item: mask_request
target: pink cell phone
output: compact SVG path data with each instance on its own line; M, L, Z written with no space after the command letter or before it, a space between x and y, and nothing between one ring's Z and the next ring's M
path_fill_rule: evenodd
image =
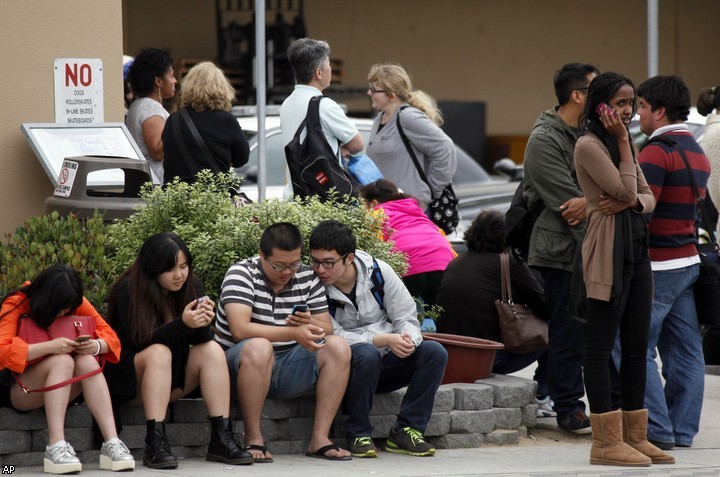
M610 115L611 115L615 114L615 110L609 105L607 103L603 102L598 105L596 109L597 114L602 117L603 113Z

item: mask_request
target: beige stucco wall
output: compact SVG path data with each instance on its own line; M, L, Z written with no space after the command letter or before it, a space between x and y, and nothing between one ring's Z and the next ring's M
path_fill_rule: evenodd
M103 62L104 86L104 114L106 122L123 121L122 60L122 0L1 0L0 5L0 90L4 94L0 111L0 162L2 169L0 176L0 234L14 231L15 227L30 216L45 213L44 201L53 191L45 172L20 131L20 125L25 122L55 122L53 62L55 58L100 58Z
M440 100L486 101L487 105L487 135L526 135L539 112L555 103L551 76L562 64L572 61L593 62L602 69L621 72L639 83L647 77L646 0L443 0L304 0L308 36L329 40L333 56L345 60L345 84L364 87L369 66L378 61L394 61L403 64L412 76L416 87L425 90ZM660 0L660 74L680 74L689 83L694 99L700 88L720 83L720 65L709 52L720 42L717 20L720 16L720 0ZM128 21L125 39L126 53L133 54L139 47L151 44L173 47L175 59L216 56L215 0L125 0ZM369 111L369 101L361 99L350 104L351 109ZM266 14L268 23L274 20L275 10ZM290 12L285 11L285 21L292 19Z

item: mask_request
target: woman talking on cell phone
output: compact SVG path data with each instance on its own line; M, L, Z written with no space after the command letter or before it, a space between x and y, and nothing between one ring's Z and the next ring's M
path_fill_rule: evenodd
M146 421L144 465L153 468L177 468L178 462L172 454L165 435L164 421L169 404L187 395L199 387L210 417L211 433L206 459L227 464L253 464L252 456L240 448L232 432L232 424L229 418L230 402L230 381L224 351L213 339L213 333L210 326L214 317L214 302L205 296L202 283L194 276L192 257L185 243L175 233L159 233L145 240L134 263L114 286L109 299L109 323L117 332L123 347L119 363L105 368L106 374L115 405L130 404L143 405Z
M100 454L100 469L113 470L134 470L135 462L127 447L118 438L106 381L102 374L95 374L77 382L41 392L24 392L19 383L30 389L39 391L78 376L98 370L100 365L96 357L101 355L109 362L117 362L120 355L120 344L116 335L85 297L83 284L78 272L66 265L56 265L43 270L31 282L27 282L3 298L0 310L0 407L8 406L21 412L44 407L47 421L49 443L45 449L44 472L55 474L81 472L82 465L71 445L65 441L64 428L66 410L69 404L82 393L88 408L98 424L104 440ZM92 318L95 322L97 338L86 339L82 342L61 336L49 341L28 344L19 336L20 320L31 319L40 329L47 329L56 320L67 315L80 315ZM11 372L18 376L19 381L15 384Z
M667 456L646 440L647 418L645 414L644 428L634 417L644 409L646 374L646 355L652 303L653 285L646 225L642 215L654 211L655 199L635 158L627 127L635 112L635 88L630 79L617 73L607 72L596 76L589 85L585 109L580 121L586 131L575 144L574 157L578 181L587 201L587 229L582 248L582 266L588 302L584 373L585 385L591 412L592 442L590 463L602 465L647 466L656 459ZM611 352L618 333L622 350L622 365L620 371L621 411L614 406L611 397Z

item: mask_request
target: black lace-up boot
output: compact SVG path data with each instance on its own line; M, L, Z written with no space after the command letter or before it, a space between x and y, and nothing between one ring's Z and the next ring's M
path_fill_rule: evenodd
M157 422L154 420L148 420L146 423L146 435L145 442L146 444L144 453L143 464L147 467L155 469L177 468L178 464L177 460L172 454L165 436L165 426L164 422Z
M206 460L220 462L227 464L242 465L249 465L254 463L253 458L251 454L242 450L236 439L236 435L232 430L232 424L230 418L216 417L210 417L211 431L211 436L207 451Z

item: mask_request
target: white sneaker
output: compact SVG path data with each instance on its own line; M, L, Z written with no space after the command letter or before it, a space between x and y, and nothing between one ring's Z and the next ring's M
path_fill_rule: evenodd
M44 472L52 474L63 474L82 471L82 465L71 445L65 441L61 440L51 446L46 446L44 457Z
M557 415L553 409L554 403L549 396L545 396L544 398L540 399L536 397L535 401L538 407L536 416L542 418L545 417L556 417Z
M113 471L134 470L135 466L135 462L133 457L126 445L116 437L103 443L101 448L99 461L100 465L100 469Z

